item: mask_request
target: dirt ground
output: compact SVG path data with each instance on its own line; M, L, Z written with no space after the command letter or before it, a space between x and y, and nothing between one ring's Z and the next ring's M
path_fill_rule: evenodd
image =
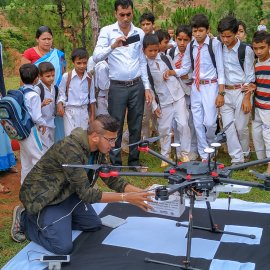
M0 193L0 229L1 229L3 225L3 221L7 219L8 215L11 218L12 211L15 206L20 203L19 199L20 181L20 176L21 166L20 161L18 158L17 161L16 168L18 169L18 173L0 172L0 183L5 186L9 188L11 192L6 194ZM16 153L17 157L18 153Z

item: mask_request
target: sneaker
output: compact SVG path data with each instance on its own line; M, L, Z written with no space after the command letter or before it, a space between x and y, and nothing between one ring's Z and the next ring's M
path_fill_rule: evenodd
M161 163L160 167L163 168L169 166L169 163L165 162L166 161L161 161Z
M244 162L249 162L251 158L251 154L250 151L248 155L244 157Z
M244 164L244 162L232 162L231 167L234 167L235 166Z
M188 156L182 156L180 159L181 162L189 162L190 160Z
M21 215L23 211L25 211L26 210L22 207L24 206L18 205L20 206L16 206L13 211L13 220L11 228L11 236L13 240L19 243L20 243L26 240L26 238L23 232L21 232L20 227Z
M197 153L193 152L191 152L190 151L189 156L190 161L194 161L198 159L198 157L199 157Z

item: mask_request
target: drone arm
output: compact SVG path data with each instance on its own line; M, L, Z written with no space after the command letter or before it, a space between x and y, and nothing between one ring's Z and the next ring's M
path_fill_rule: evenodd
M257 160L248 162L238 165L236 165L232 167L227 167L226 169L233 171L236 170L244 169L250 167L250 166L259 165L270 162L270 158L266 158L266 159Z
M164 161L173 166L175 166L175 162L173 162L173 161L158 153L149 148L148 147L148 152L154 156Z
M219 182L222 183L234 184L239 185L254 187L264 189L266 188L264 184L260 183L246 181L233 179L227 178L219 178Z
M169 174L171 173L156 173L152 172L154 173L148 172L143 173L141 172L123 172L117 171L113 171L111 172L112 176L132 176L149 177L154 177L166 178L171 175Z

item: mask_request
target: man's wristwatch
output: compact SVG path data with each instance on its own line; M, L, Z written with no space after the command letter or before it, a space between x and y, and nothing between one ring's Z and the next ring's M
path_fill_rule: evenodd
M226 92L225 91L221 91L217 93L220 94L218 95L225 96Z

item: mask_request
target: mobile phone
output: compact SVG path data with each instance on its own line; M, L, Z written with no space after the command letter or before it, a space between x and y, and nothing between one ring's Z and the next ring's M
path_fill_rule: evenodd
M131 36L126 39L127 40L122 42L123 46L129 45L130 44L140 41L140 35L138 34Z
M43 262L49 262L53 261L60 262L70 262L70 255L43 255L42 257L41 255L40 261Z

